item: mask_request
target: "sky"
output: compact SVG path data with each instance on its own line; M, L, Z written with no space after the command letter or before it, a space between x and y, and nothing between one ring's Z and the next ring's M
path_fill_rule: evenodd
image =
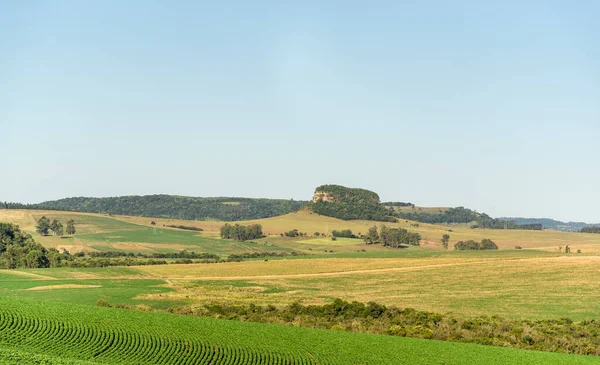
M110 196L166 193L193 196L227 196L310 199L316 186L331 183L374 190L385 201L409 201L422 206L463 206L495 216L549 217L564 220L600 221L599 195L600 116L600 2L594 1L279 1L33 1L0 1L0 200L30 203L73 196Z

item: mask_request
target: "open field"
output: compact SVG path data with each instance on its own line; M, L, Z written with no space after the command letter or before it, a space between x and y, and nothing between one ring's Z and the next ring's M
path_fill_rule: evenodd
M423 251L418 255L401 258L303 258L209 264L146 266L142 267L79 269L69 268L0 271L0 295L8 297L53 300L93 305L101 298L115 304L144 305L159 309L181 304L198 305L210 302L228 302L285 305L298 301L307 304L322 304L338 298L363 302L373 301L384 304L443 313L452 313L465 317L494 314L512 318L527 318L536 319L568 317L577 320L600 317L600 268L600 257L588 256L538 254L534 251L464 252L439 253ZM51 290L30 290L53 286Z
M362 302L373 301L385 304L444 313L451 312L465 317L492 314L515 318L557 318L566 316L576 320L600 317L600 308L597 304L600 300L600 257L496 257L476 258L443 256L426 258L352 259L314 259L309 262L305 260L232 263L210 268L197 265L193 267L146 267L139 270L152 275L158 275L169 281L175 290L160 296L176 299L186 298L198 303L217 300L283 305L297 300L307 304L322 304L338 297Z
M306 237L287 238L275 233L296 229L307 232L352 229L354 233L363 232L375 222L361 221L346 221L320 216L306 211L242 224L261 223L269 236L251 244L213 238L222 223L168 220L139 217L113 217L79 213L0 210L0 221L10 221L20 224L45 245L53 247L77 246L84 250L116 250L140 252L166 252L184 249L227 255L231 253L270 251L301 251L310 255L233 263L186 265L172 265L103 269L43 269L4 271L0 274L0 294L16 297L69 301L93 305L99 298L115 303L166 308L177 303L194 305L215 301L285 305L297 300L306 303L323 304L337 297L347 300L367 301L444 313L453 312L466 316L488 314L525 318L555 318L563 316L579 319L600 317L599 297L600 279L600 235L551 231L487 230L453 226L421 224L416 228L406 221L389 225L404 227L423 234L424 246L404 249L392 249L365 244L359 239L337 239ZM72 218L77 222L78 234L73 238L41 237L33 232L34 219L44 214L64 220ZM455 240L492 238L502 250L491 252L439 251L438 239L445 231ZM152 219L160 228L164 224L183 224L204 228L204 233L151 227ZM584 254L559 254L558 247L571 246L573 252L580 248ZM58 286L51 290L24 290L49 286ZM524 250L506 250L521 245Z
M597 364L598 358L437 341L270 325L126 310L18 300L2 298L0 302L0 324L1 332L0 359L9 364L32 364L45 363L68 364L94 363L115 364L231 364L235 363L256 364L272 363L285 364L461 364L469 363L486 364Z

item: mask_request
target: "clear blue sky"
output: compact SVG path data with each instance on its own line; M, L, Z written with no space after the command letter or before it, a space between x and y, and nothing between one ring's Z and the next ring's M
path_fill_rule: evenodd
M0 2L0 155L2 159L0 200L34 202L72 196L106 196L162 193L198 196L240 196L309 199L315 187L326 182L375 190L385 200L408 201L427 206L465 206L496 216L511 215L599 221L600 153L600 3L596 1L404 1L299 1L294 5L284 1L21 1Z

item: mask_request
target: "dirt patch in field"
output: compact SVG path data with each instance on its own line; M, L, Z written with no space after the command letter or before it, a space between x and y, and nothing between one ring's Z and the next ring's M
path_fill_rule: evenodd
M91 288L95 288L102 287L99 285L91 285L71 284L63 284L59 285L54 285L42 286L34 287L26 289L26 290L31 291L50 290L59 289L80 289Z
M111 246L110 247L118 250L131 251L153 251L147 247L144 246L144 244L136 243L113 243L109 245Z

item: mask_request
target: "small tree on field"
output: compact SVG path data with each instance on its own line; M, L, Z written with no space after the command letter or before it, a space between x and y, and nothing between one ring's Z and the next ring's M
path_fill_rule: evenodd
M70 219L67 223L66 229L66 233L69 235L74 235L76 232L74 219Z
M64 229L63 224L59 222L57 226L56 225L56 230L54 232L56 236L62 237L64 234Z
M50 225L50 230L52 230L53 234L57 236L61 236L64 234L63 225L57 219L53 219L52 223Z
M38 221L36 227L36 232L43 236L47 236L50 229L50 223L49 219L44 216L42 216Z
M444 234L441 239L442 245L444 249L448 249L449 239L450 241L450 236L448 234Z
M372 244L376 242L379 238L379 234L376 226L372 226L374 227L370 227L365 237L364 238L365 243L368 244Z

